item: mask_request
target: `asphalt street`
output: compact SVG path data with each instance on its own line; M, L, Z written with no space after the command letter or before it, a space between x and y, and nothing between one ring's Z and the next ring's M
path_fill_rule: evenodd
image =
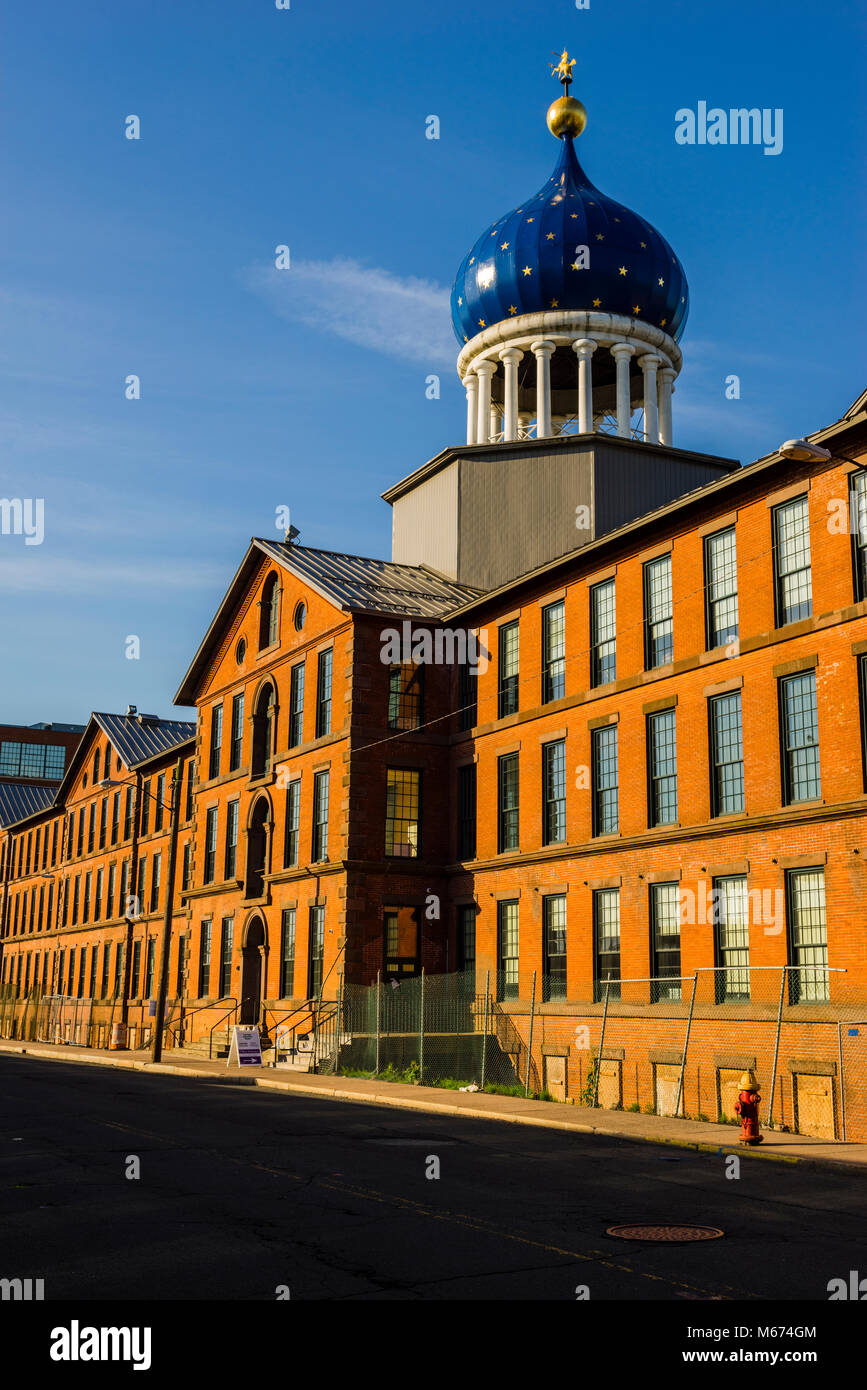
M867 1267L867 1224L863 1175L790 1163L741 1160L739 1179L726 1178L726 1157L585 1135L266 1092L248 1087L5 1056L0 1059L0 1277L43 1278L46 1300L275 1300L279 1290L301 1300L575 1300L584 1285L593 1300L828 1300L827 1281ZM627 1242L605 1234L610 1225L634 1222L722 1227L724 1238L700 1243Z

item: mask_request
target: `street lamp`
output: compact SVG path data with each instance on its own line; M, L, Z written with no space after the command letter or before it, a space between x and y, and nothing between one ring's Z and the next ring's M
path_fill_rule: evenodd
M160 1062L162 1053L162 1036L168 985L168 972L179 823L183 758L179 758L173 772L170 807L166 807L153 793L138 784L137 790L171 812L169 856L166 888L162 946L156 1012L151 1046L152 1062ZM128 926L127 951L124 974L124 990L123 1009L126 1009L131 948L132 920L130 914L125 914ZM98 785L102 790L125 784L105 778ZM136 848L135 861L136 873L138 856ZM138 804L136 810L136 827L138 822Z
M864 464L841 454L835 454L831 451L802 438L786 440L778 448L777 452L781 457L796 461L822 461L826 462L834 458L851 463L860 468Z

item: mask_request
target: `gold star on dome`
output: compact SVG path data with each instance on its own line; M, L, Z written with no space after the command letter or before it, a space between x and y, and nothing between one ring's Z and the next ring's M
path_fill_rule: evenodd
M510 243L506 242L505 242L501 244L501 248L499 249L505 250L509 249Z
M661 320L660 325L661 327L665 327L667 323L667 318L666 320L665 318Z
M517 309L516 306L511 305L509 308L509 312L512 316L513 315L517 313Z
M618 223L622 220L616 217L613 220Z
M593 306L596 307L600 307L601 305L601 299L597 298L593 300Z
M524 267L522 272L524 276L529 276L533 273L531 267L528 266Z
M458 303L459 307L463 305L463 300L462 296L459 296L458 301Z
M624 277L627 273L627 269L624 265L619 268L619 274Z
M590 201L588 205L590 206L594 206L596 205L595 202L591 201Z
M598 233L595 238L599 241L603 241L604 239L604 235L600 233Z
M527 223L533 223L535 219L531 217L527 219L526 218Z
M471 265L474 263L475 259L474 255L473 257L470 258L469 264Z
M637 315L640 313L640 306L633 306L633 313Z
M482 319L478 320L480 328L485 328L486 324L484 320Z
M642 241L641 243L640 241L640 246L642 249L646 249L647 244L645 243L647 242Z
M579 215L574 213L570 215L570 216L572 220L576 220L577 219Z
M468 338L467 335L464 335L464 342L468 342Z
M572 263L570 268L575 271L579 270L580 268L577 262L577 261Z
M682 297L681 300L681 304L685 303L685 297Z
M555 234L553 233L548 233L546 236L546 240L550 241L555 239Z
M552 299L550 308L554 309L559 307L559 301L556 299Z
M664 285L664 281L662 277L658 277L658 283L659 287Z

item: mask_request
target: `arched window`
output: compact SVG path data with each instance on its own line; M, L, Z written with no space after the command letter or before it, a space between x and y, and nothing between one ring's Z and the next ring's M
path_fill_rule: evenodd
M270 771L273 748L273 732L275 701L274 687L267 683L261 690L256 700L253 715L253 728L251 766L251 778L264 776Z
M247 853L245 883L245 897L258 899L264 896L265 886L265 876L268 871L268 858L269 840L268 829L270 818L270 808L266 797L260 797L254 806L247 834Z
M277 642L278 636L279 601L279 586L277 573L271 572L263 585L260 607L259 650L261 650L272 645Z

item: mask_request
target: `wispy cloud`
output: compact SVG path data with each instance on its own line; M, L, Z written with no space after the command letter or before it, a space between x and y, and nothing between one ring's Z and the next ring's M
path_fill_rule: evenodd
M435 366L453 363L456 355L455 341L449 331L449 291L444 287L423 278L398 276L387 270L365 266L352 258L337 258L325 261L293 261L289 270L258 266L244 272L244 281L282 316L390 356Z
M7 595L14 592L88 595L114 599L165 590L177 592L212 588L218 591L225 587L226 570L217 564L179 561L173 557L171 564L160 562L159 557L142 555L130 561L72 556L51 556L35 546L25 551L23 538L2 536L0 540L0 592ZM19 547L17 554L10 551L13 546Z

